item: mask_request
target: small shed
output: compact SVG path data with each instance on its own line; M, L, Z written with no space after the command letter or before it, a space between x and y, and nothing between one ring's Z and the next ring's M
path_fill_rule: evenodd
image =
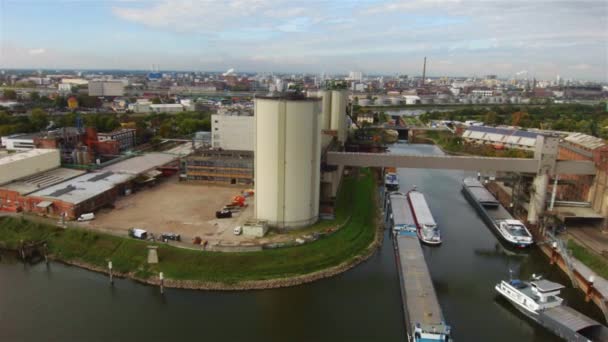
M243 227L242 232L244 236L263 237L267 233L268 229L268 220L249 220L244 223Z

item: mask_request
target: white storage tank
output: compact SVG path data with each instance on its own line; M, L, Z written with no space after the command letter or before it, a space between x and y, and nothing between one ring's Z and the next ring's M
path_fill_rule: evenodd
M331 129L332 102L332 92L328 90L319 90L318 95L322 100L321 130L327 130Z
M346 114L347 96L346 91L342 90L333 90L331 93L331 130L337 131L337 138L339 142L344 143L346 140Z
M316 97L309 98L292 95L259 97L254 102L256 135L255 142L255 215L257 220L267 220L270 226L287 229L301 227L316 223L319 213L321 130L321 100Z

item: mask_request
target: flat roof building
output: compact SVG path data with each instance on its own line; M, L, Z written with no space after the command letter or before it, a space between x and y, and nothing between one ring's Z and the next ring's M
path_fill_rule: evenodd
M253 163L253 151L217 150L198 150L195 154L188 156L185 160L183 165L186 175L185 179L188 181L195 181L207 183L236 184L244 184L249 185L253 183L254 168Z
M212 147L217 149L220 148L226 150L240 150L253 151L255 138L255 119L252 113L243 112L239 114L215 114L211 116L212 134Z
M93 80L88 82L88 90L89 96L124 96L124 82L119 80Z
M33 149L28 151L8 155L0 157L0 184L6 183L25 177L56 168L60 166L60 155L58 150L54 149Z
M465 131L461 137L466 141L481 144L491 144L509 148L528 150L533 151L535 148L537 137L542 134L539 133L514 129L490 127L486 126L469 126Z

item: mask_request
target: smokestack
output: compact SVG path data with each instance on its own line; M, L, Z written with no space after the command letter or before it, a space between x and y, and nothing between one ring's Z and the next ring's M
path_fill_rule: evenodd
M425 85L426 69L426 62L427 58L425 55L424 59L423 70L422 79L422 83L423 87Z

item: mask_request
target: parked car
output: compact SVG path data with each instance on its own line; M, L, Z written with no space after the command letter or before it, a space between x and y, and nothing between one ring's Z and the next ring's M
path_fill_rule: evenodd
M221 218L231 218L232 216L232 212L228 210L222 209L224 210L216 211L216 218L220 219Z
M81 222L85 221L89 221L95 219L95 214L93 213L82 213L77 219L77 221Z
M139 228L130 228L128 232L130 237L138 239L145 240L148 238L148 234L147 231Z
M234 235L241 235L242 233L242 226L239 226L235 227L233 231L234 233Z
M166 242L170 240L175 241L181 241L181 237L180 234L172 233L162 233L161 236L160 235L162 241Z

